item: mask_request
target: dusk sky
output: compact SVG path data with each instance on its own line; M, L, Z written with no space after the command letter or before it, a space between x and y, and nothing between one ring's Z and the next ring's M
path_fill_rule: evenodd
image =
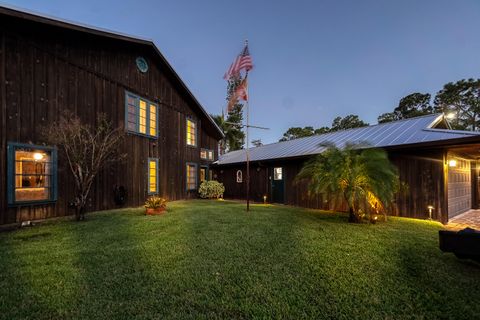
M329 126L334 117L354 113L373 125L379 114L390 111L397 105L400 98L412 92L427 92L433 95L446 83L464 78L478 78L480 69L480 1L453 1L449 0L415 1L357 1L169 1L71 1L59 0L53 1L21 0L2 3L77 22L152 39L208 112L218 114L225 106L226 82L221 78L236 55L241 51L244 40L248 38L255 67L249 77L251 105L251 124L268 127L270 131L252 130L251 139L260 138L265 143L276 142L290 126Z

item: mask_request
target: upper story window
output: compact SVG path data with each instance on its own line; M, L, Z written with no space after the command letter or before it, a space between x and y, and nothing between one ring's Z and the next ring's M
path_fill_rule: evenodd
M57 149L49 147L15 143L8 143L7 150L7 191L9 205L42 203L56 201L57 197Z
M129 92L126 92L126 130L129 132L135 133L151 137L158 137L158 105Z
M214 154L213 150L205 149L201 149L200 154L200 158L204 160L214 160Z
M197 144L197 136L196 123L194 120L187 118L186 121L186 141L187 145L192 146L196 146Z

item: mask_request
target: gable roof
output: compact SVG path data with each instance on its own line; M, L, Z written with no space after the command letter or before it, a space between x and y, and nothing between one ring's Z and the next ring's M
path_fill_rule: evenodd
M143 38L109 30L91 26L90 25L74 22L27 10L8 5L2 4L0 6L0 15L6 15L18 18L58 27L87 33L98 36L105 37L138 44L148 46L152 48L166 67L168 72L172 75L175 82L183 89L187 96L192 101L194 106L199 110L201 114L205 116L216 132L219 138L223 138L224 136L223 132L203 107L190 90L159 50L152 39Z
M424 116L380 124L334 132L286 141L269 144L254 148L250 148L250 161L260 161L278 159L299 157L319 154L325 150L324 143L332 143L339 147L343 147L347 143L367 143L369 147L388 148L416 145L427 143L477 137L480 143L480 133L476 132L435 128L441 126L449 128L449 124L443 114L434 114ZM216 163L220 165L246 162L246 154L245 150L237 150L223 155Z

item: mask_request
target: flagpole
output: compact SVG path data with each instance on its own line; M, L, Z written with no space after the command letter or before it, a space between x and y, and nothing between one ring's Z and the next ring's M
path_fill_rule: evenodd
M249 102L250 98L248 90L249 90L248 85L246 89L247 93L246 108L247 113L246 118L246 141L247 139L246 146L246 166L247 164L246 173L247 173L246 178L246 193L247 207L246 209L248 213L250 209L250 168L249 164L250 160L249 143ZM248 39L246 39L245 42L245 46L248 46ZM248 69L246 72L245 79L248 77Z

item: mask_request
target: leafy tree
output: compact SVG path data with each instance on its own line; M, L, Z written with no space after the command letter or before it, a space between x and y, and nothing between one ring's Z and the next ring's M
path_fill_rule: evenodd
M219 115L215 115L211 114L211 117L224 134L224 138L223 138L219 141L220 153L223 154L226 152L227 148L227 143L228 139L227 136L229 135L228 131L231 126L226 124L225 119L223 114Z
M431 97L428 93L424 94L416 92L408 95L404 97L400 100L398 105L393 112L381 114L378 118L378 122L383 123L420 116L428 114L432 114L434 110L430 103Z
M262 139L255 139L251 141L252 145L256 147L259 147L263 145L262 141L260 140Z
M126 156L118 153L118 148L124 137L124 131L120 128L113 128L111 123L104 114L97 115L97 124L95 128L83 123L77 116L70 112L64 112L58 121L49 126L42 129L43 134L47 141L52 144L60 147L66 159L74 179L75 185L75 215L77 220L85 220L86 204L92 184L99 171L103 169L107 164L124 158Z
M340 149L331 144L325 144L326 150L308 161L296 177L296 182L308 182L309 193L329 195L338 200L343 200L349 208L349 222L359 222L361 218L361 209L367 211L365 204L376 212L385 211L385 207L392 202L400 184L397 169L389 161L387 154L384 150L371 148L359 149L366 145L354 144L347 144L345 148Z
M314 133L315 135L324 134L330 132L330 129L331 128L323 126L325 127L321 127L317 129L315 129Z
M245 137L245 133L241 130L243 126L243 104L237 102L227 116L226 120L223 111L221 115L211 115L212 118L222 131L225 137L220 142L220 149L222 153L242 149L244 145ZM227 90L227 95L226 100L229 101L235 89L240 83L240 79L235 78L228 81Z
M368 124L359 119L358 115L347 115L345 118L337 117L333 120L331 128L327 127L321 127L315 130L312 126L300 127L292 127L287 130L279 141L286 141L295 139L305 137L316 135L323 134L335 131L366 126L368 126Z
M343 118L339 116L334 119L332 123L332 125L330 129L330 132L355 128L367 126L369 124L359 119L359 117L360 116L351 114L344 117Z
M438 92L434 101L436 111L445 113L446 114L453 112L456 116L451 122L454 129L460 129L476 131L478 130L480 123L480 79L464 79L453 83L451 82L444 85L443 89Z
M229 126L227 140L227 151L232 151L242 149L244 145L245 141L245 134L242 130L243 114L243 104L237 101L230 112L228 112L227 118L227 122ZM228 81L227 90L227 95L226 99L228 103L235 90L240 83L241 82L240 78L233 78Z
M309 126L305 127L292 127L287 130L283 135L283 137L278 141L286 141L295 139L305 137L311 136L315 134L315 131L313 127Z
M385 123L399 120L398 115L394 112L388 112L390 113L385 113L381 114L377 119L379 124L380 123Z

